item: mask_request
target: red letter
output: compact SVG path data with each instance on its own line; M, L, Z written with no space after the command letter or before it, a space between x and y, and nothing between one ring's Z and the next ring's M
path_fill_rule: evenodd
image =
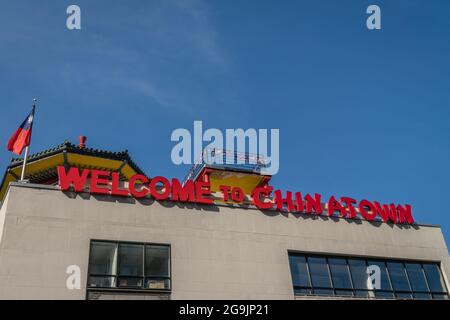
M335 210L339 210L340 211L340 215L341 217L345 217L346 215L346 209L336 200L334 196L333 196L329 199L328 206L328 216L332 216L333 215Z
M227 202L229 201L229 197L230 187L225 185L221 185L219 188L223 194L223 199L226 203Z
M108 194L109 192L108 185L109 181L108 179L110 175L110 172L101 170L91 170L91 178L90 189L90 193L95 194Z
M397 223L397 209L396 211L395 205L392 204L389 206L385 204L381 206L379 202L374 201L374 205L376 213L381 217L383 222L387 222L389 220L393 222L393 223Z
M347 197L341 197L341 201L345 203L346 207L349 211L349 216L347 217L352 219L356 217L356 211L353 205L354 203L355 205L357 201L354 199Z
M117 172L113 172L112 175L111 194L115 196L127 196L129 195L128 191L124 189L120 189L119 186L120 174Z
M321 195L316 193L313 199L308 193L305 197L306 207L306 212L308 213L312 213L314 208L315 213L318 215L322 214L323 209L321 203Z
M194 183L192 180L187 180L184 186L182 186L178 179L173 178L172 181L172 200L175 201L185 202L189 201L190 202L195 202Z
M203 182L197 181L196 183L195 181L196 193L196 201L197 203L206 204L213 204L213 199L207 197L211 196L210 183L208 182Z
M252 199L255 206L260 209L271 209L274 203L270 202L264 202L264 201L260 199L261 193L266 198L270 197L270 195L273 189L273 187L258 187L253 190L252 195Z
M404 208L400 205L397 206L397 208L399 220L400 223L404 223L406 222L409 224L413 224L414 222L414 220L412 216L411 207L410 205L406 204Z
M83 169L81 176L80 175L78 168L72 166L66 174L64 166L58 166L57 168L59 179L59 184L62 191L67 191L70 187L72 183L76 192L82 192L86 183L86 181L90 171L89 169Z
M359 210L361 214L365 219L369 221L373 221L376 215L376 213L375 209L373 205L370 201L364 199L364 200L361 201L359 205ZM367 207L369 208L370 213L364 208Z
M141 180L141 184L145 184L148 183L148 178L143 175L137 174L133 175L129 181L129 189L132 196L136 198L143 198L147 195L149 191L144 188L143 187L140 191L136 190L136 182Z
M245 195L243 191L240 187L234 187L233 189L232 187L231 195L233 202L237 203L241 203L244 199Z
M283 208L284 203L286 203L286 207L288 212L290 212L294 211L294 206L292 198L292 193L289 191L286 192L286 197L287 198L283 199L282 193L280 190L276 190L274 194L277 210L281 211Z
M299 212L303 212L304 210L304 206L302 198L302 194L300 192L296 192L295 195L296 207L296 211Z
M159 176L152 178L149 185L150 192L153 198L157 200L166 200L169 196L171 191L170 187L170 183L168 179L164 177L160 176ZM157 189L157 184L162 182L164 191L163 193L159 193Z

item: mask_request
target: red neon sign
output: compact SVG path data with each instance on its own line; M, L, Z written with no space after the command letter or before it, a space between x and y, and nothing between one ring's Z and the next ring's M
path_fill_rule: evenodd
M72 189L76 192L85 192L85 185L89 185L89 194L99 194L126 197L131 196L135 198L151 197L158 201L166 200L206 204L214 204L209 182L187 181L184 185L176 178L168 179L161 176L157 176L150 179L138 174L131 177L126 188L120 188L119 183L119 174L115 172L85 169L80 172L75 166L67 170L62 166L58 166L59 184L63 192ZM260 210L275 210L293 213L301 213L319 215L336 216L336 212L340 218L354 219L358 217L358 213L365 220L372 221L379 217L384 222L403 224L413 224L412 210L410 205L381 204L376 201L371 201L364 199L360 201L347 197L338 197L332 196L324 203L320 194L311 195L307 194L303 196L300 192L287 191L283 194L281 190L275 190L270 186L256 187L251 194L251 203ZM245 195L241 188L223 185L219 187L222 197L221 201L228 202L241 203L245 199Z

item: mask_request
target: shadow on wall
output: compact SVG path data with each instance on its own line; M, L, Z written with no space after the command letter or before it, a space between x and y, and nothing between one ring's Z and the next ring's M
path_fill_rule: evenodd
M392 228L407 229L412 229L419 230L421 226L414 224L415 225L403 224L397 224L389 222L375 221L371 221L363 220L357 218L353 219L349 218L342 218L334 216L331 217L326 215L320 214L322 215L303 213L295 213L281 212L274 210L267 210L263 211L264 215L273 216L281 215L287 218L290 214L298 219L302 219L306 220L307 219L320 220L324 221L331 220L337 222L345 221L350 224L361 224L365 221L375 227L379 227L382 225L387 225Z
M284 211L272 210L261 210L252 207L248 204L237 205L220 204L206 204L186 203L170 201L164 200L166 201L158 201L163 207L168 208L177 207L181 209L188 209L208 212L219 213L220 211L220 207L227 207L233 209L238 209L257 210L263 213L264 215L273 217L280 216L287 218L291 215L298 219L309 219L326 221L331 220L335 222L340 222L345 221L350 224L362 224L363 220L356 218L355 219L335 217L336 216L330 217L325 215L321 215L302 213L289 213ZM150 198L137 199L130 197L115 197L108 195L92 195L88 193L78 193L70 191L62 192L69 198L74 199L78 196L85 200L90 200L92 197L98 201L115 203L130 204L134 204L138 203L144 206L150 206L157 200ZM368 223L375 227L379 227L382 225L387 225L392 228L407 229L411 229L420 230L420 225L397 224L379 221L368 221Z

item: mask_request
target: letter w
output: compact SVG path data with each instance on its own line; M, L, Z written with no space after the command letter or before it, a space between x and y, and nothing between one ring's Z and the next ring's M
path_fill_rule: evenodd
M375 210L381 217L383 222L386 222L390 220L391 222L396 223L397 223L398 219L397 212L396 208L394 204L392 204L389 206L385 204L381 205L381 204L375 201L374 202Z
M67 173L63 166L58 166L57 170L59 178L59 184L62 191L68 190L73 183L74 189L77 192L82 192L86 183L87 178L89 174L90 169L83 169L80 177L79 169L75 167L71 167Z

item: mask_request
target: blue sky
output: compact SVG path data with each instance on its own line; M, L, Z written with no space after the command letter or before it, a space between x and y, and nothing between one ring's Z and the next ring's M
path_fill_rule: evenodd
M54 146L66 140L76 142L80 134L88 136L88 146L117 151L128 149L135 160L150 176L184 177L188 167L173 165L170 158L172 131L177 128L192 129L194 120L202 120L205 128L280 128L280 171L272 180L276 187L309 193L371 199L383 202L411 203L416 221L442 225L447 241L450 241L450 219L446 204L450 190L450 18L450 2L442 0L424 1L411 0L399 1L235 1L170 0L158 1L30 1L2 1L0 14L0 140L6 145L0 153L0 166L5 169L12 155L6 151L7 140L29 111L33 97L39 98L31 150L37 151ZM66 27L66 7L75 2L82 10L82 31L69 31ZM382 12L382 31L369 31L366 27L366 7L371 4L380 5Z

